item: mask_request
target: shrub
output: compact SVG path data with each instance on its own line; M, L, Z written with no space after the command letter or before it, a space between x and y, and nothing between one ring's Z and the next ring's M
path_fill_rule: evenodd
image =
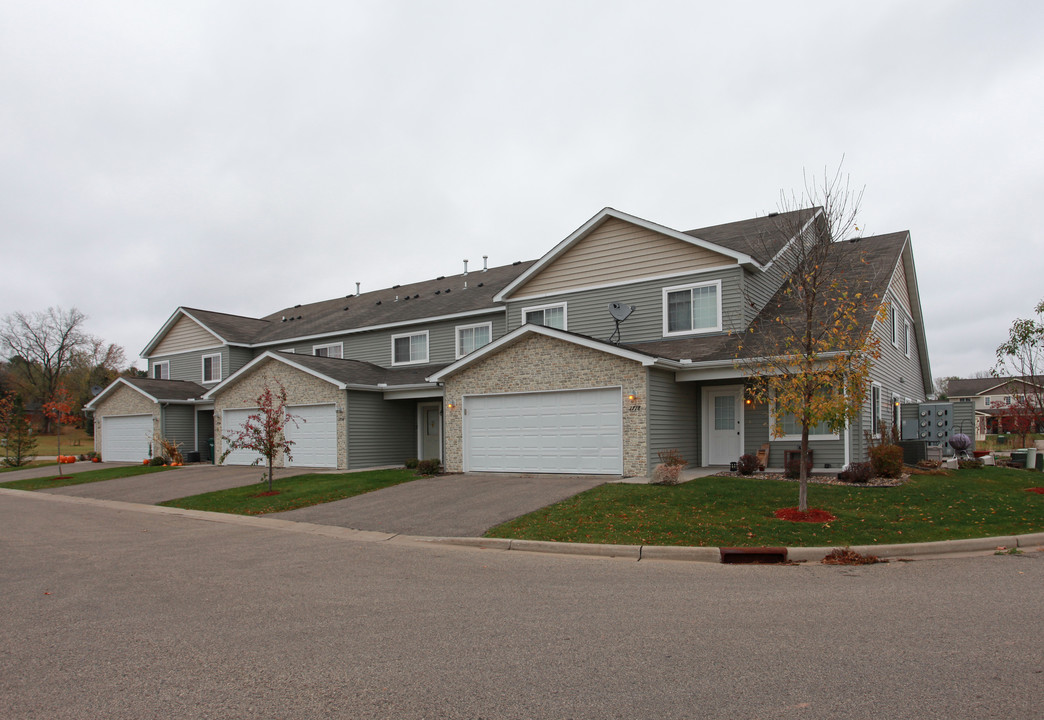
M658 451L658 456L662 465L671 466L683 467L689 463L681 456L677 449L670 449Z
M163 466L167 464L165 458L157 456L154 457L148 462L149 466L153 466L155 467L159 466Z
M890 478L897 478L901 476L903 464L903 452L901 447L894 445L880 445L869 449L870 460L875 476Z
M977 458L963 458L958 460L958 465L960 469L976 469L981 468L985 465L982 460Z
M423 460L418 462L417 467L418 474L425 476L432 476L440 474L442 470L441 461L437 458L433 458L431 459Z
M678 484L681 470L685 466L677 464L671 465L664 463L655 466L652 482L652 484L663 485L674 485Z
M796 479L800 478L800 462L799 458L795 456L789 461L784 469L784 477L791 479ZM810 461L806 465L806 476L811 474L812 465Z
M420 461L416 458L410 458L405 461L404 466L407 469L416 469Z
M838 475L838 479L843 482L856 483L867 483L873 476L873 469L871 464L867 462L862 462L851 464Z
M759 464L756 455L750 454L744 454L739 458L738 469L741 475L748 476L752 474L759 469Z

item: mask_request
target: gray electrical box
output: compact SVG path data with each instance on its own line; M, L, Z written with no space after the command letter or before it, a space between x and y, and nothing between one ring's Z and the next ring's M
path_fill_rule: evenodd
M917 418L906 417L902 420L901 435L903 440L918 440L933 443L946 443L953 431L953 403L922 403L917 405Z

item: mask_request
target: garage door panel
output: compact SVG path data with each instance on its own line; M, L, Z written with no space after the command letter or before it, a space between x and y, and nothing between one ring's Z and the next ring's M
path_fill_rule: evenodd
M469 397L465 402L465 440L468 470L475 471L622 474L622 396L619 387L589 390L523 394L509 394Z
M139 462L149 456L153 426L153 415L137 415L133 416L106 416L102 418L102 458L107 461L120 462Z
M292 460L287 464L291 466L312 467L337 467L337 440L336 407L332 405L317 405L313 406L288 406L289 413L299 418L297 425L290 423L286 429L286 437L295 443L292 447Z
M226 437L235 437L237 433L241 431L249 416L259 412L259 408L249 408L245 409L227 409L222 412L222 434ZM260 464L266 461L255 451L243 449L238 449L229 453L222 462L227 465L250 465L256 461Z

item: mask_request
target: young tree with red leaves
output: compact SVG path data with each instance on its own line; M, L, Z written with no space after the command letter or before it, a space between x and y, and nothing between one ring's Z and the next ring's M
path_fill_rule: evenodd
M240 428L229 433L223 433L222 437L225 447L220 459L222 463L232 451L239 450L250 450L259 454L251 465L257 465L263 457L267 461L269 491L272 491L274 460L281 454L287 460L292 460L291 449L295 442L286 438L285 429L288 423L293 423L297 427L299 421L306 421L286 411L287 396L285 388L277 381L278 391L274 393L266 378L264 389L256 400L258 411L250 415Z
M55 390L52 399L43 405L43 411L45 416L56 423L57 450L59 458L59 477L62 477L61 447L60 442L62 424L73 425L78 424L78 417L72 411L72 396L64 384L59 384Z

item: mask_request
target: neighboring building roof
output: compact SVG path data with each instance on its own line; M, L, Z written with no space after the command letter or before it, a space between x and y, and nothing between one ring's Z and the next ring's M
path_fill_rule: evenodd
M802 229L813 217L821 212L822 208L816 207L781 213L772 213L767 216L733 222L685 231L686 234L752 257L762 265L768 264L785 244Z
M1018 376L1014 377L1005 377L954 379L948 381L946 397L972 397L989 394L1012 394L1011 384L1015 382L1016 385L1033 384L1039 387L1044 379L1037 378L1037 383L1033 383L1033 378L1029 376Z

